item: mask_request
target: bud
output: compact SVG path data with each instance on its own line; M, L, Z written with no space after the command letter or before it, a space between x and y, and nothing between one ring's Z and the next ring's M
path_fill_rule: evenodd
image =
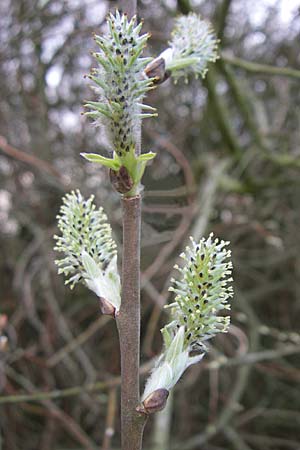
M138 412L149 415L150 414L161 411L165 406L169 395L169 391L165 389L157 389L148 396L136 409Z
M115 318L117 314L116 312L116 308L108 301L104 298L103 297L99 297L99 302L101 313L104 315L109 315Z
M110 169L110 180L115 190L120 193L123 194L130 192L134 185L133 181L127 171L126 167L122 166L121 166L119 170L117 171Z
M148 78L152 78L154 84L160 84L170 77L170 73L166 71L166 62L163 54L160 55L160 56L156 58L147 65L145 69L145 73Z

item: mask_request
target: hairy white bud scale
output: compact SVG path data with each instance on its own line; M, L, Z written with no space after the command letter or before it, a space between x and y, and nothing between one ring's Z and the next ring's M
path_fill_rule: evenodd
M159 359L155 368L147 381L144 392L142 397L142 401L146 398L153 392L159 389L165 389L169 391L178 381L184 372L189 366L198 362L203 358L203 354L192 357L189 356L189 349L184 346L184 327L181 327L177 332L174 338L166 348L165 352Z

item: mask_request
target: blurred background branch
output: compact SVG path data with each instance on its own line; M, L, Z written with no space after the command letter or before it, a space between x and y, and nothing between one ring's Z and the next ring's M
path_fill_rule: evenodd
M164 434L159 427L159 416L146 425L145 449L258 450L299 449L300 308L299 209L300 188L299 107L299 47L300 25L299 2L279 0L152 1L140 0L138 7L139 16L145 18L144 31L153 34L147 54L158 55L165 46L176 15L195 11L212 22L221 40L220 58L206 79L172 85L169 80L149 95L148 103L158 108L160 120L147 122L142 142L144 151L152 150L158 153L144 179L146 194L143 201L142 251L142 382L161 349L160 330L165 321L163 306L169 299L168 285L177 256L191 234L206 235L210 231L231 242L234 260L235 296L232 313L233 327L225 338L215 340L208 356L199 366L192 367L175 389L173 401L164 413ZM115 240L121 241L121 213L117 195L111 193L106 171L83 161L78 154L85 151L105 154L107 144L100 129L89 125L81 115L83 102L94 95L83 78L93 64L88 52L95 50L91 32L103 33L106 13L120 4L112 1L7 0L0 3L0 97L0 246L0 336L6 338L0 341L0 449L7 450L102 448L106 450L119 449L119 354L116 330L109 320L99 317L98 301L78 286L71 295L55 272L52 235L63 192L79 187L84 195L96 194L96 204L104 206L116 231Z

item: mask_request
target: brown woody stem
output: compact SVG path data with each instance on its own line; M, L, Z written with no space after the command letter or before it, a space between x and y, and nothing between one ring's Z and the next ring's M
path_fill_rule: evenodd
M136 411L136 408L140 402L139 374L140 354L140 245L141 223L141 199L140 195L132 196L122 198L123 218L123 246L122 269L122 293L120 313L117 317L117 323L119 334L121 358L121 430L122 450L142 450L142 443L143 431L147 416ZM136 13L136 0L121 0L119 3L122 11L131 17ZM136 155L140 154L140 145L136 145Z
M143 430L146 419L145 415L138 413L136 408L140 401L139 380L140 346L140 239L141 217L141 198L138 194L137 196L124 198L122 200L123 214L123 249L122 272L122 298L120 311L117 320L120 341L121 363L121 416L122 438L122 450L141 450Z

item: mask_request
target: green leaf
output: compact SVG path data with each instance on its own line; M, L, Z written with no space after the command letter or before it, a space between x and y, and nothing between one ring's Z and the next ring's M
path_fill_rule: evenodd
M147 153L145 153L138 156L137 159L139 162L152 160L154 157L155 159L156 153L150 152Z
M114 170L118 170L121 166L120 162L115 159L109 158L104 157L98 154L88 153L81 153L80 155L90 162L93 162L101 164Z

